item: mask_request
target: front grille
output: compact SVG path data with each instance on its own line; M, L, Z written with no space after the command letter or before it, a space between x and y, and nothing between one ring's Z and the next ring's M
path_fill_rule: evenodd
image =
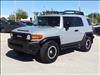
M20 44L12 43L8 43L14 46L16 46L21 48L24 47Z
M27 39L27 35L30 35L26 33L12 33L13 36L12 37L13 39L17 40L26 41L30 41L28 40Z

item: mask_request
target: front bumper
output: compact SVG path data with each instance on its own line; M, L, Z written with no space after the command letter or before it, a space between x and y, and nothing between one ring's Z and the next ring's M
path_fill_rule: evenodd
M41 46L40 47L39 42L34 42L28 41L24 41L12 39L8 39L8 46L12 49L19 50L17 51L24 52L25 53L34 55L40 50Z

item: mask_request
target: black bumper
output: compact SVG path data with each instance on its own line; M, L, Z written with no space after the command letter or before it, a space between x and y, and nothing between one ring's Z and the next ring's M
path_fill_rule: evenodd
M29 54L35 55L40 49L41 47L38 42L34 42L24 41L11 39L8 39L8 46L12 49L19 50L17 51L23 52Z

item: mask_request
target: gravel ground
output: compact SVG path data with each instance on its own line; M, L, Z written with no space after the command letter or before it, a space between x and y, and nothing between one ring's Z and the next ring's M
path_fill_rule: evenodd
M51 64L44 64L39 62L35 60L34 60L32 56L28 55L19 56L14 53L9 47L8 49L7 43L7 39L8 39L10 35L8 34L2 34L4 33L0 34L1 36L1 73L4 74L99 74L99 58L100 42L100 36L95 36L94 42L90 51L88 52L82 52L76 51L67 53L67 52L64 54L60 55L56 61L57 62L55 62Z

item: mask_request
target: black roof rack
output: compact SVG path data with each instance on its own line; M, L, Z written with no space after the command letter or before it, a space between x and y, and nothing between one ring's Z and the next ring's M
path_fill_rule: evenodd
M75 14L79 15L83 15L85 14L81 11L71 10L66 10L64 11L59 13L66 14Z

